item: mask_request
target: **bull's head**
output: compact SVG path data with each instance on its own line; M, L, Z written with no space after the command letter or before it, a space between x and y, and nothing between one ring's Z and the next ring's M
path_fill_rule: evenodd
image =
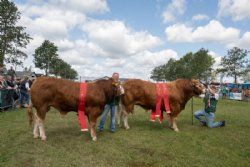
M205 85L198 80L192 79L191 82L192 89L194 94L197 95L199 95L205 93L206 90Z
M115 94L115 96L119 96L123 94L124 94L124 90L121 83L118 81L113 81L112 85L113 85L114 90Z

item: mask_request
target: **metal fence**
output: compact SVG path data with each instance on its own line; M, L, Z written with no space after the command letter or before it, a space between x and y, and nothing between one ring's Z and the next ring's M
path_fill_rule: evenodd
M14 91L16 90L12 89L1 89L0 92L0 109L3 110L7 108L13 108L14 106L14 98L13 100Z

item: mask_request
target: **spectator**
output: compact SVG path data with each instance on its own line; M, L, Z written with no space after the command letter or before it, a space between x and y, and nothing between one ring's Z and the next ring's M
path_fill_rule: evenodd
M21 80L20 87L20 96L21 94L20 99L20 103L21 107L28 107L29 99L29 94L28 92L30 89L28 78L29 79L26 75L22 81Z
M11 77L11 76L8 75L6 78L7 78L4 83L6 88L9 89L14 89L15 86Z
M0 89L3 89L4 88L4 84L5 82L4 77L0 75Z
M36 78L36 76L35 75L31 75L31 77L29 77L29 87L31 87L33 82Z
M18 77L17 79L16 77L15 86L16 97L14 97L15 101L14 106L19 108L20 106L21 99L20 88L21 82L21 78Z
M227 90L225 86L223 86L221 90L223 100L224 99L225 99L227 95Z
M16 73L15 75L15 71L12 66L11 66L9 70L7 71L7 75L11 76L11 79L13 83Z
M4 104L8 104L8 105L4 107L9 107L13 105L13 100L19 99L18 98L18 96L15 91L15 86L11 79L11 76L7 76L5 80L1 75L0 81L1 79L1 86L2 84L1 88L4 89L6 89L4 95L3 94L4 98L5 99L2 99L1 100L2 103L3 101L4 100ZM0 97L2 98L2 95Z

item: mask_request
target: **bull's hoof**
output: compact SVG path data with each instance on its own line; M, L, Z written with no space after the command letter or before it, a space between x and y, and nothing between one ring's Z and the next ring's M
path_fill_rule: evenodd
M127 130L129 130L131 128L128 126L124 128Z
M175 132L179 132L179 129L174 129Z
M39 135L34 135L33 137L34 139L38 139L39 137Z
M87 129L81 129L82 132L86 132L90 131L86 128Z
M96 142L94 141L97 141L97 137L93 137L92 140L92 141Z
M45 136L41 137L42 142L43 141L46 141L47 137L46 139L46 136Z
M171 126L168 127L172 130L173 130L175 129Z

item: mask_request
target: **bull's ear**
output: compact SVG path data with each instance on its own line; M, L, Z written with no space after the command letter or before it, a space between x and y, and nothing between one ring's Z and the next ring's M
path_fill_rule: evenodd
M195 86L197 81L195 79L191 79L191 85L194 86Z
M120 84L117 82L112 82L112 85L117 86Z
M197 86L199 82L199 80L195 79L191 79L191 85L193 86Z

